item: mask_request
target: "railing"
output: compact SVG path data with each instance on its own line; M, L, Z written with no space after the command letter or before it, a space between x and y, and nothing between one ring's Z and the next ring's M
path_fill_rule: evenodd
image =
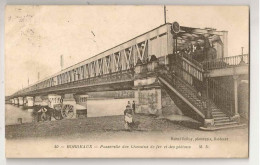
M206 98L203 97L198 94L198 90L197 92L194 88L177 76L173 74L165 73L160 73L159 76L166 80L169 84L171 84L174 88L175 89L181 94L194 106L200 111L204 114L206 112L204 111L207 105L206 104Z
M226 88L220 84L220 83L211 78L207 78L206 83L207 83L208 93L208 98L212 100L217 106L219 108L225 113L230 116L232 115L233 111L233 93L230 89Z
M191 59L184 55L176 55L173 61L173 70L176 76L172 80L175 86L176 90L183 94L181 90L179 90L177 85L176 80L184 85L188 90L200 100L199 103L195 103L191 96L186 98L195 105L197 104L197 109L203 110L203 103L205 107L209 107L207 112L211 117L211 108L215 106L215 105L228 115L231 115L233 111L233 95L231 90L224 87L219 83L211 78L203 79L204 69L201 68L202 65L198 65L199 62L193 62L196 61ZM231 57L223 59L216 61L226 61L230 66L239 65L243 61L248 64L248 55L242 55L244 56ZM207 89L208 96L204 95L200 96L197 91L203 92ZM213 64L215 64L214 66L217 66L215 61L211 61L206 63L212 68ZM193 71L191 69L194 65L197 66ZM190 63L185 62L189 60ZM187 92L184 93L187 94Z
M197 90L199 90L200 92L202 85L203 87L203 72L204 72L201 66L197 66L197 64L195 64L188 59L183 56L184 55L179 54L175 54L171 63L170 62L170 67L175 73L176 76L180 78L187 83ZM193 61L195 61L194 59Z
M242 64L249 64L249 55L247 54L243 55L233 56L222 58L220 58L212 60L202 62L203 68L204 69L209 70L214 69L218 69L223 68L232 67Z
M122 82L129 81L133 80L134 76L133 71L132 69L128 69L130 70L116 72L108 74L98 76L80 80L75 81L57 85L49 87L38 89L21 94L18 95L22 95L26 94L27 95L37 93L47 92L49 91L69 89L69 88L78 87L84 86L84 87L100 85L112 83L117 83Z
M211 108L217 107L221 109L225 113L229 116L233 115L234 109L234 98L232 89L227 88L223 86L217 81L211 78L203 78L204 72L206 70L221 68L232 67L239 65L248 64L249 62L249 55L242 55L230 57L223 58L207 61L200 63L194 60L187 55L183 54L176 54L173 59L172 63L169 65L172 65L173 71L175 73L175 77L171 80L176 90L184 95L188 92L183 93L178 87L177 82L179 82L186 86L193 94L191 95L195 95L199 99L201 103L197 104L198 109L202 109L203 103L206 104L208 115L211 115ZM201 98L197 93L197 90L204 93ZM187 97L190 102L194 102L194 100ZM168 76L164 76L165 79Z
M203 67L203 65L199 62L194 59L189 55L185 53L180 54L186 59L190 61L198 67L202 69Z

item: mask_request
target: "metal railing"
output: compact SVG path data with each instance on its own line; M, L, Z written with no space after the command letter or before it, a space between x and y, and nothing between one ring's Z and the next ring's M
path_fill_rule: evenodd
M207 70L216 69L231 67L232 67L243 64L249 64L249 56L248 54L244 54L244 55L233 56L221 58L216 59L207 61L203 61L202 64L203 65L203 69Z
M182 53L181 56L182 56L186 59L193 63L194 64L198 67L202 69L203 67L203 65L199 62L191 57L191 56L185 53Z
M207 106L206 103L206 98L203 98L205 97L199 95L197 90L181 78L178 76L174 74L170 74L169 72L165 73L166 72L162 73L159 72L159 77L163 78L164 79L170 84L181 94L194 106L200 111L204 114L206 112L204 111Z
M176 55L174 60L172 64L173 64L173 70L175 73L175 77L172 81L176 84L175 85L176 90L179 90L177 85L176 80L178 80L178 82L182 82L181 86L185 85L188 90L200 100L199 107L197 104L197 108L201 110L203 109L202 105L205 104L204 107L211 107L206 109L211 112L211 108L216 106L224 111L223 112L230 116L233 112L233 91L228 88L223 87L219 82L211 78L203 78L204 73L204 69L201 68L202 64L197 66L199 62L195 62L186 57L182 55ZM248 55L239 55L241 56L229 57L206 62L210 68L223 67L222 65L216 65L223 62L224 62L230 66L238 65L244 63L248 64ZM204 90L207 90L207 95L202 96L198 95L197 90L201 92ZM196 70L191 70L192 66L196 65ZM188 96L187 98L190 102L194 102L192 96L190 101ZM190 63L185 64L188 59ZM195 81L197 82L195 85ZM187 94L187 92L184 93Z
M213 103L225 113L229 116L231 116L232 115L234 106L233 105L234 101L233 100L233 91L228 88L227 88L223 86L218 82L211 78L207 78L206 83L208 90L208 98L213 101Z
M187 83L193 87L193 88L200 89L203 84L203 74L204 72L201 66L198 66L188 59L186 59L183 55L177 54L176 54L173 59L171 65L171 69L175 72L176 76L180 78Z
M100 85L112 83L116 83L128 81L132 81L134 77L133 70L131 69L128 70L115 72L114 73L106 74L88 78L70 82L65 83L49 87L42 88L38 89L34 89L34 90L23 93L17 94L18 95L28 95L32 94L45 92L52 91L67 89L75 87L79 87L84 86L84 87Z

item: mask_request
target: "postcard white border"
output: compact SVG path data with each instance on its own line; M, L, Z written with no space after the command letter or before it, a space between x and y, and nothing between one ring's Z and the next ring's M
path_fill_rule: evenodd
M158 164L184 164L182 165L191 164L198 164L202 165L211 163L211 165L220 164L238 165L259 164L259 92L259 22L259 2L254 0L228 0L230 1L222 0L211 1L205 0L173 0L141 0L143 1L137 0L86 0L33 0L1 0L0 3L0 71L0 164L4 165L5 164L12 165L16 164L23 165L46 164L52 165L53 164L60 164L64 165L71 164L104 164L108 165L127 164L151 164L149 165ZM249 159L155 159L103 159L50 159L11 159L5 160L5 154L4 143L5 139L4 134L5 130L4 123L5 118L4 110L5 106L4 101L4 7L6 4L23 5L84 5L93 4L97 5L102 4L109 4L113 5L116 4L125 5L129 4L144 5L154 4L162 5L160 4L177 5L250 5L250 56L251 60L250 77L250 148Z

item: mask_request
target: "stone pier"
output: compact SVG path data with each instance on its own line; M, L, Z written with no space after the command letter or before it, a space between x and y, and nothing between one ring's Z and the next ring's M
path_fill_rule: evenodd
M30 107L34 106L34 97L28 96L26 98L27 102L27 106Z
M82 95L74 95L75 100L77 105L81 105L86 107L84 108L87 108L87 103L88 95L86 94Z
M150 62L147 64L142 64L141 60L139 58L135 69L135 74L134 87L135 93L136 113L141 113L158 115L158 116L162 114L162 99L161 88L156 75L156 70L158 65L158 61L155 56L152 56Z
M19 106L25 105L24 104L24 98L22 97L18 97L18 102Z
M48 104L48 98L45 96L35 96L34 102L34 106L35 105L47 106Z
M48 105L50 108L54 108L55 105L63 103L62 102L62 97L60 95L54 94L49 94L48 97Z
M19 105L19 103L18 98L14 98L14 103L15 105Z
M81 95L74 95L74 96L76 103L76 108L75 106L76 112L76 116L78 117L82 116L87 117L87 103L88 95L84 94L85 95L79 94Z

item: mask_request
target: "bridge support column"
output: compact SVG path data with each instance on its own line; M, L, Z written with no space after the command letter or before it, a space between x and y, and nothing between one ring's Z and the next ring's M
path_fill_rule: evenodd
M35 96L34 103L34 105L47 106L49 106L49 103L48 96Z
M30 107L34 106L34 97L28 96L26 97L27 101L27 106Z
M24 97L23 100L23 105L26 106L27 106L27 104L28 102L26 97Z
M141 60L140 59L137 61L137 65L135 67L135 76L134 85L135 93L136 113L142 113L158 115L158 116L162 115L162 95L161 88L158 81L155 71L158 65L158 62L155 56L154 56L148 64L142 64Z
M153 86L148 88L144 86L141 86L135 87L135 93L136 113L143 113L148 114L161 115L162 113L162 103L161 98L162 100L161 93L161 89L159 86L155 86L155 85Z
M42 105L43 100L42 100L41 96L35 96L34 103L34 105Z
M24 103L24 98L22 97L18 97L18 102L19 106L22 106Z
M18 98L14 98L14 103L15 105L19 105L19 103Z
M49 94L48 97L48 105L50 108L54 108L54 105L61 104L61 96L56 94Z
M87 109L87 101L88 95L74 95L74 96L76 103L77 104L81 105L86 106Z
M240 120L240 116L238 112L238 91L239 77L238 75L234 75L233 77L234 83L234 116L232 118L233 120L238 121Z
M76 108L75 106L76 112L76 117L84 116L87 117L87 101L88 95L76 95L74 96L76 103Z

